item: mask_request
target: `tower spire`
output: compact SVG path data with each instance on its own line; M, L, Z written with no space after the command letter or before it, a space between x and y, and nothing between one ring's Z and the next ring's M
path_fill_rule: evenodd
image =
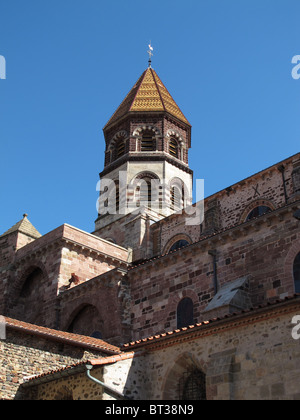
M149 47L149 50L147 51L149 55L148 66L150 69L151 67L152 61L153 51L153 47L151 45L151 40L150 43L148 47Z

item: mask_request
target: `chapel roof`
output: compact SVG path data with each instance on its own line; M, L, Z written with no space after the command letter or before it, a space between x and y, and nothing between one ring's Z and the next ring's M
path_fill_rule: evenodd
M186 124L190 125L188 121L156 73L155 70L149 67L143 73L126 97L105 126L104 129L105 129L127 114L134 112L167 112Z

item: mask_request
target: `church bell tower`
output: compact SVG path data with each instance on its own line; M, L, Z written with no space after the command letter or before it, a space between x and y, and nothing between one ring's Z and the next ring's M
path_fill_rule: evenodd
M192 204L192 182L193 174L188 164L188 152L191 145L191 126L186 118L151 65L150 59L149 66L140 77L105 126L103 130L106 144L104 169L100 174L100 182L99 215L96 221L96 231L102 230L106 226L133 212L137 212L142 209L157 215L157 221Z

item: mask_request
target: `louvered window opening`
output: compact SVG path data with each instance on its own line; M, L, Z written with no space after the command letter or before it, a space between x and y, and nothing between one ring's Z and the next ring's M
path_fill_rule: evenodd
M140 190L140 205L150 208L151 208L151 181L149 180L143 179L143 182L141 183Z
M182 205L183 200L181 199L183 198L179 188L177 187L172 187L170 191L170 193L171 207L170 205L171 210L176 211L182 209L183 206Z
M177 141L172 139L169 144L169 154L177 158L178 158L178 146Z
M122 140L118 142L117 147L116 153L117 155L116 157L118 158L124 155L125 153L125 142Z
M141 151L144 152L154 151L155 149L154 142L152 134L144 134L142 139L141 146Z

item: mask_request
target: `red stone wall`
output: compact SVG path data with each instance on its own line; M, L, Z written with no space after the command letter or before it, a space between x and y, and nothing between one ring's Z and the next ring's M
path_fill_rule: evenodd
M56 301L59 291L71 288L92 278L121 266L127 267L128 251L80 230L67 225L64 225L18 250L15 254L14 259L11 255L11 262L15 264L2 269L1 275L3 292L2 298L3 314L32 323L53 328L57 328L57 305ZM32 275L36 270L40 270L39 280L33 279ZM76 280L71 283L72 273L76 275ZM33 285L27 284L31 281Z
M293 206L270 214L262 218L258 221L254 220L239 228L232 229L203 240L196 244L176 252L140 265L129 271L129 281L131 285L132 307L132 326L134 339L140 339L156 333L177 328L176 315L177 305L183 297L190 297L194 302L194 322L205 320L205 308L214 296L214 273L213 258L208 252L215 249L217 257L217 275L219 288L226 284L245 276L249 278L249 291L253 307L276 299L281 299L294 293L293 274L293 261L300 249L300 229L299 222L293 218Z
M171 244L176 241L176 236L185 235L190 238L190 242L195 242L208 235L245 222L248 215L256 206L267 206L274 210L286 205L282 175L278 168L279 166L284 165L284 171L288 203L300 198L294 195L295 185L294 187L292 174L295 169L295 162L299 162L300 154L290 158L232 186L227 190L223 190L205 199L205 218L202 226L197 225L193 226L187 226L182 215L173 215L163 220L159 226L153 226L152 230L160 231L159 246L159 251L155 255L164 253L169 249Z

